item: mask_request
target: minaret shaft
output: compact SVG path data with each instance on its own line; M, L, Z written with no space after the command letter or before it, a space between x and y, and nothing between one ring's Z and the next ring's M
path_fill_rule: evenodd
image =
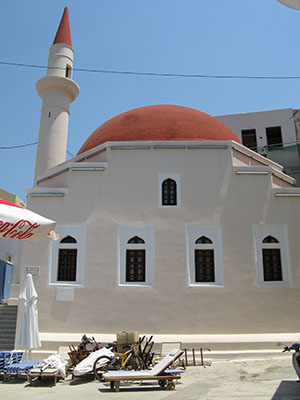
M79 87L72 79L73 62L74 52L71 46L68 12L66 7L53 44L50 48L49 52L47 76L41 79L37 83L36 88L39 95L42 99L42 105L38 144L35 171L34 185L37 184L38 177L48 170L65 161L66 157L69 116L69 105L79 95Z

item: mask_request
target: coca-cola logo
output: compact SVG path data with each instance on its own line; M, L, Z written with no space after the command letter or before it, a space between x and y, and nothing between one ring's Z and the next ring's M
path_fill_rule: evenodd
M31 223L30 221L26 220L20 220L14 223L12 223L0 220L0 236L9 238L20 239L18 240L24 239L22 240L27 239L33 236L34 234L34 230L38 228L41 225L37 223Z

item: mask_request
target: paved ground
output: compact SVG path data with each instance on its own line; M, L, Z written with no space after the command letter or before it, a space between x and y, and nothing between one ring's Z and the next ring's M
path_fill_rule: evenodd
M50 400L54 399L69 400L91 400L95 399L104 400L116 398L120 400L159 400L163 399L170 400L234 400L238 399L253 400L296 400L300 400L300 385L291 363L291 357L278 359L272 359L261 361L248 361L215 363L205 368L199 366L195 367L188 367L181 380L176 386L176 391L168 391L150 384L142 385L122 385L119 393L111 392L109 385L100 383L87 376L72 380L68 378L64 381L59 381L54 388L51 384L51 380L44 379L33 382L33 386L29 386L24 379L14 379L9 382L0 381L0 398L6 400L20 399L25 400Z

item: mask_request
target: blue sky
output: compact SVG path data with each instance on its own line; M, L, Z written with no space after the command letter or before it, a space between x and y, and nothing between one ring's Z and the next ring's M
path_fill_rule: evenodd
M47 66L48 49L52 43L65 6L69 6L69 12L73 46L75 53L74 67L88 69L185 74L263 76L300 76L300 55L299 48L300 26L300 12L283 6L275 0L89 0L82 1L73 0L1 0L0 5L0 61ZM150 104L177 104L195 108L214 115L248 112L290 107L300 108L300 80L268 80L160 77L83 72L74 71L73 78L81 88L80 96L71 105L68 142L68 152L75 155L86 138L102 123L123 111ZM37 142L40 117L41 101L35 90L35 83L46 74L45 69L0 65L0 148ZM36 145L14 149L0 149L1 182L0 187L26 200L26 189L32 187L36 152Z

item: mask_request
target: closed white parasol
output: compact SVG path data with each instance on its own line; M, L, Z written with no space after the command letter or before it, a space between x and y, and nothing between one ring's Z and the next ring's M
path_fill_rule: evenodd
M19 349L29 350L29 360L31 357L31 350L41 346L39 335L38 324L37 293L34 286L33 279L31 274L26 274L24 281L23 286L19 295L20 309L20 315L19 322L17 330L15 347Z

